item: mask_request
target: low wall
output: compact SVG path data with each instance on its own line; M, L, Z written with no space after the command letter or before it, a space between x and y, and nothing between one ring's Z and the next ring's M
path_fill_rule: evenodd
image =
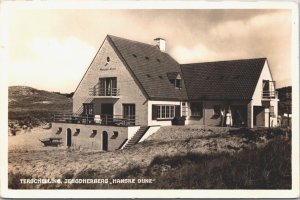
M103 150L103 146L102 142L103 136L103 132L106 131L108 135L108 151L112 151L118 149L123 142L128 138L128 127L111 126L89 125L78 124L58 123L53 123L52 126L53 133L53 137L62 137L63 145L67 147L67 129L71 129L71 146L75 148L80 148L98 150ZM61 132L57 134L57 133L60 128ZM76 131L77 129L80 130L78 134ZM93 131L96 132L96 134L93 134ZM116 135L117 132L117 137Z

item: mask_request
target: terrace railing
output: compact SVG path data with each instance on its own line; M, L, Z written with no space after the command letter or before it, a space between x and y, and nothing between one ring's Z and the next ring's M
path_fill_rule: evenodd
M262 91L262 99L274 99L278 98L278 91Z
M135 125L136 120L136 116L131 115L125 117L121 115L84 115L64 114L56 114L55 113L53 122L64 123L83 124L99 125L103 125L122 126L130 126Z

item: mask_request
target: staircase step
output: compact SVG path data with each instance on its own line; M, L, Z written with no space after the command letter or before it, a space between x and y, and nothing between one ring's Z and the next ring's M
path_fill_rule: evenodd
M140 127L134 135L128 142L124 148L125 149L130 147L138 143L138 142L144 135L148 129L150 127L146 126L141 126L143 127Z

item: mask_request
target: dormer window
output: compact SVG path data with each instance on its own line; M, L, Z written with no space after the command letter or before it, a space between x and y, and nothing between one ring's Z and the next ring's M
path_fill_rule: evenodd
M173 86L174 84L175 89L180 89L181 87L181 79L171 79L170 82Z
M181 76L179 72L170 72L166 74L168 75L167 76L171 84L174 85L175 89L180 89L182 88L181 84L182 86L181 80Z

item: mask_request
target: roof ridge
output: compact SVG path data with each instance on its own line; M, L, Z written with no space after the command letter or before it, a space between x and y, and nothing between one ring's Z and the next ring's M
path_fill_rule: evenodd
M204 64L213 63L218 63L227 62L242 61L257 60L263 60L261 59L267 60L267 58L265 57L262 57L258 58L250 58L246 59L248 58L242 59L226 60L216 61L202 62L194 63L190 63L180 64L181 66L188 65Z
M108 34L107 36L111 38L112 40L112 37L118 38L119 39L126 40L130 42L140 43L141 44L148 45L154 47L155 47L155 45L149 44L147 43L134 40L121 37Z

